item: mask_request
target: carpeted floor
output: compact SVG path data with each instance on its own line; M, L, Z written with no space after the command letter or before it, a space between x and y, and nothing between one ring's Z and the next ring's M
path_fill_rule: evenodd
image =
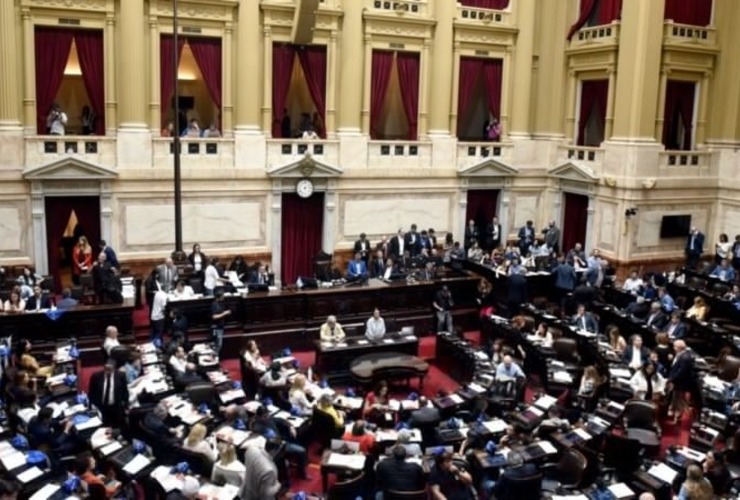
M457 389L459 384L449 377L442 368L436 365L433 359L436 341L435 337L420 337L419 356L431 362L430 371L425 380L423 393L428 396L435 396L440 390L447 391L453 391ZM295 479L291 489L294 491L321 492L321 483L319 467L320 458L317 447L312 447L309 451L310 464L309 469L310 480L306 481ZM686 418L678 427L664 421L663 426L662 453L670 446L678 444L684 445L688 443L691 422ZM235 359L223 360L222 365L234 380L239 380L239 361ZM314 352L294 352L293 354L300 362L301 366L311 366L314 362ZM83 369L80 382L83 390L87 390L90 375L100 367L90 367ZM479 337L477 332L471 332L465 336L474 343L478 342ZM525 397L530 400L532 396L532 391L528 390Z

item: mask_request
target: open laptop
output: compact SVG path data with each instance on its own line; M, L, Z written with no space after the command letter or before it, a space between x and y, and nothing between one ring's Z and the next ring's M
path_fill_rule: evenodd
M334 452L346 454L354 454L359 452L360 444L357 442L336 439L332 439L330 449L333 453Z

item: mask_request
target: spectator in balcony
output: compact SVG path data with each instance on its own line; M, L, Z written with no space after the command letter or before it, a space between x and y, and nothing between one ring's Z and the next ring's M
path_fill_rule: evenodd
M208 129L203 132L203 137L212 138L217 138L221 137L221 134L219 130L216 122L213 122Z
M292 134L291 118L288 112L287 108L283 110L283 116L280 123L281 135L282 138L291 138Z
M187 127L182 135L183 137L196 138L201 137L202 133L196 119L191 119Z
M173 121L169 121L166 127L162 130L161 135L163 137L172 137L175 135L174 132L174 123Z
M493 142L499 142L501 134L501 127L499 122L497 118L493 118L488 125L486 132L486 140Z
M309 125L307 129L303 131L302 138L305 139L314 140L319 139L319 136L313 127L313 125Z
M314 112L312 118L312 123L313 129L319 137L324 137L324 124L322 119L318 112Z
M82 135L90 135L94 133L95 129L95 124L96 116L94 112L90 107L86 105L82 109L81 119L82 125Z
M65 129L68 119L67 115L61 109L58 103L54 102L48 115L46 121L47 132L51 135L58 135L62 136L65 135Z
M301 113L301 122L299 127L299 131L302 137L306 131L313 129L313 127L310 113Z

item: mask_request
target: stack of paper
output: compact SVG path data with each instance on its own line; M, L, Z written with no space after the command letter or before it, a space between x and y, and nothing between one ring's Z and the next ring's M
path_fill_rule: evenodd
M348 454L334 453L332 452L328 458L326 464L328 466L341 467L353 470L361 470L364 468L366 459L365 455L357 454L350 455Z
M611 485L608 487L609 491L613 494L616 499L619 500L625 498L631 498L635 495L633 491L624 483L617 483Z
M46 484L40 489L32 496L31 496L29 500L46 500L50 498L62 488L57 484Z
M673 481L678 473L678 472L667 465L663 463L658 463L650 468L648 471L648 474L661 481L668 484L672 484Z
M35 466L32 467L17 475L18 480L25 484L43 475L43 471L39 468Z
M129 461L123 468L124 471L133 476L146 467L151 463L151 460L145 456L141 454L137 454L134 458ZM170 470L166 467L163 467L168 471Z

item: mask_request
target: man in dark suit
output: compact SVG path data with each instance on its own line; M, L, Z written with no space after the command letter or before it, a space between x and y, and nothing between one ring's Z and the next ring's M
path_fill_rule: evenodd
M525 275L526 271L524 267L520 267L520 271L512 273L508 278L508 284L507 301L510 315L513 316L519 313L520 306L529 302L529 297L528 282Z
M407 492L411 492L423 490L425 486L425 481L424 472L422 468L419 464L406 461L407 454L406 449L403 445L395 445L392 450L392 454L391 458L383 459L378 463L375 471L377 482L381 490L386 495L388 491Z
M360 239L354 242L354 253L360 253L362 259L367 266L371 250L371 243L366 239L366 235L364 232L360 234Z
M537 466L531 463L524 463L523 457L519 452L511 451L507 458L508 466L496 482L493 488L492 492L495 498L499 500L520 500L524 498L540 498L541 494L541 480L532 482L532 490L527 489L526 494L522 487L517 484L527 478L537 476L539 472Z
M172 258L168 257L163 264L157 266L158 276L158 281L162 290L168 293L175 288L178 279L178 270L174 263Z
M577 276L573 266L561 256L558 259L558 264L553 271L555 278L555 287L558 293L558 295L563 296L573 292L577 283Z
M391 238L388 249L389 257L395 260L402 256L406 247L406 243L404 231L401 229L399 229L396 235Z
M249 284L270 284L270 278L269 274L265 265L260 264L257 269L257 270L250 274L249 279Z
M557 227L554 220L550 220L547 228L543 230L545 244L550 250L552 252L559 254L560 235L561 235L560 229Z
M669 323L665 326L665 330L668 335L673 338L678 339L683 339L687 334L687 328L686 324L681 321L682 317L681 311L675 311L671 313L671 318Z
M126 378L123 372L116 370L115 361L109 360L105 365L103 369L92 374L90 381L89 392L90 401L100 410L103 417L104 425L119 428L123 426L125 422L125 418L124 413L127 409L129 397L128 388Z
M480 236L478 228L476 225L475 220L471 219L466 227L465 232L465 248L467 249L473 246L473 243L476 242L480 244Z
M529 248L534 241L535 233L535 229L533 225L533 221L527 220L525 225L520 228L518 232L518 245L520 250L520 254L524 257L527 253Z
M639 335L633 335L629 346L624 351L623 356L623 360L628 366L634 370L639 369L648 359L649 355L649 351L643 344L643 338Z
M353 281L365 282L368 278L368 274L366 262L362 258L361 253L357 252L354 259L348 263L347 273L346 277L348 281Z
M598 333L598 324L595 319L593 315L589 312L587 312L585 307L583 304L579 304L578 306L576 315L572 319L571 325L575 325L577 329L582 330L593 333Z
M501 225L497 217L493 217L492 221L487 225L486 232L486 248L489 253L501 245L502 231Z
M105 253L107 261L109 262L112 267L119 269L120 265L115 251L109 246L105 240L101 240L99 244L100 250Z
M703 233L700 232L696 227L692 227L690 232L687 238L685 250L686 258L686 266L690 269L695 269L698 262L703 252L703 247L705 238Z
M108 262L106 253L101 251L98 255L98 259L93 266L92 272L94 285L99 304L103 304L116 301L112 300L112 292L116 290L117 283L115 278L116 274L115 268Z
M43 309L47 309L51 308L52 303L48 295L42 293L42 290L39 284L35 284L33 288L33 295L27 299L25 309L27 311L37 311Z
M436 427L441 420L440 412L435 406L431 405L426 397L422 396L418 399L419 408L411 413L410 424L413 427L431 426Z
M368 271L370 277L375 278L382 279L384 276L386 268L385 259L382 250L377 250L375 257L370 263Z
M74 307L78 305L78 301L72 297L71 289L65 288L62 293L62 298L57 304L57 309L68 309Z
M647 316L646 321L646 325L651 328L657 330L662 330L665 326L667 322L667 319L662 310L661 302L655 301L650 304L650 311Z
M405 241L405 249L409 251L412 257L417 256L421 249L421 239L419 233L417 232L417 228L416 224L411 224L410 231L404 235Z
M168 416L168 412L167 408L163 403L159 403L153 410L147 413L143 421L143 426L159 439L161 444L172 446L176 446L178 443L177 434L175 430L166 425L165 421Z
M693 397L697 397L698 387L694 369L695 359L692 351L688 350L685 342L681 339L674 341L673 345L675 354L667 376L667 388L673 395L670 408L668 412L668 416L674 416L678 419L683 408L684 402L684 393L691 392ZM700 403L700 398L694 400Z

